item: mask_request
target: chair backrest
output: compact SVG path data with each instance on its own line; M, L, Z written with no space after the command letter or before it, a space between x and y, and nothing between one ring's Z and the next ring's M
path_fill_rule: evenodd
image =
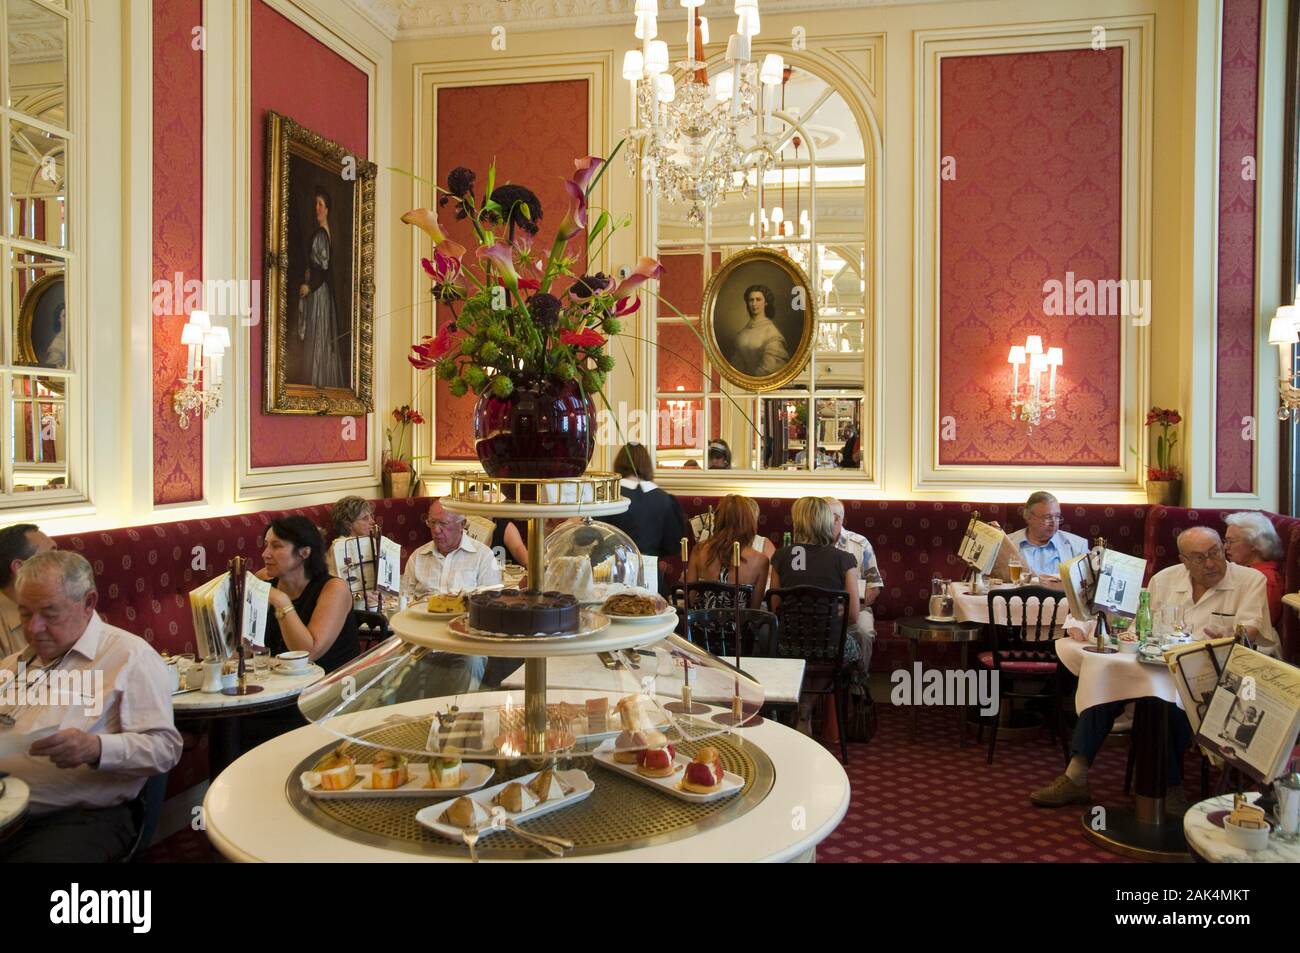
M131 804L131 812L136 822L137 832L135 840L126 855L122 857L121 862L128 863L135 861L142 852L150 845L162 811L167 788L168 774L164 773L149 778L138 796Z
M672 604L680 610L690 611L712 609L734 609L735 588L733 584L709 581L699 581L689 583L690 605L685 606L685 588L679 583L672 588ZM753 585L743 584L739 586L742 608L748 608L753 592Z
M775 655L787 658L801 658L810 662L831 663L839 670L843 661L848 619L848 595L846 591L803 585L767 590L764 603L779 621L779 635Z
M693 644L701 647L711 654L724 659L736 656L736 610L731 609L702 609L689 612L686 617L686 638ZM779 622L773 613L763 610L742 609L740 613L740 654L744 656L772 656L779 641Z
M391 631L388 620L382 613L368 610L352 609L352 615L356 621L359 641L363 652L367 650L374 645L385 640L391 636Z
M1057 617L1062 607L1068 605L1067 597L1062 590L1041 586L1025 586L1012 589L1000 589L989 592L987 598L990 640L995 659L1010 653L1025 653L1040 654L1054 651L1053 643L1057 635Z

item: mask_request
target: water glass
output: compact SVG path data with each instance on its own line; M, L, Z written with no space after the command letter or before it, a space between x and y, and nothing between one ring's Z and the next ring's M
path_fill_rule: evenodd
M265 681L270 675L270 656L269 649L265 646L255 645L251 648L252 656L253 679L257 681Z

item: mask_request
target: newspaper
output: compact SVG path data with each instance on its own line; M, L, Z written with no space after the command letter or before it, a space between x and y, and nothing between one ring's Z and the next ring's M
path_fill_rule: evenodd
M1194 733L1198 731L1220 680L1234 641L1233 637L1206 641L1196 641L1167 650L1164 656L1188 719Z
M230 572L224 572L191 591L189 596L198 652L204 658L218 657L224 660L234 657L233 620L230 602ZM242 617L242 634L244 640L258 646L265 646L265 633L269 607L270 582L259 578L250 572L245 572Z
M1196 735L1199 744L1261 783L1271 782L1285 770L1300 731L1300 669L1238 644L1232 646L1222 677L1211 698Z
M335 539L331 547L332 556L340 576L349 586L354 598L381 589L395 593L400 591L401 581L401 545L386 537L380 537L379 557L376 562L371 538L366 536Z
M1102 551L1093 599L1093 607L1123 617L1134 618L1137 613L1146 565L1146 559L1107 549Z
M1096 592L1097 576L1094 567L1099 555L1099 551L1090 551L1059 565L1059 573L1069 606L1069 612L1071 617L1082 622L1094 618L1094 613L1091 607Z

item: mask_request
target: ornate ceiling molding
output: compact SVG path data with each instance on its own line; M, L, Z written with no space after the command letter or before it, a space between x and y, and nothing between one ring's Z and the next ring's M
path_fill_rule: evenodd
M514 30L535 31L561 28L588 27L624 23L631 27L632 12L630 0L345 0L391 39L402 40L463 35L490 31L493 26L502 25ZM906 4L966 3L972 0L762 0L761 8L764 13L782 13L827 10L856 10L865 12L867 8ZM721 20L734 15L732 0L707 0L702 14ZM684 18L685 12L674 4L663 11L666 22Z

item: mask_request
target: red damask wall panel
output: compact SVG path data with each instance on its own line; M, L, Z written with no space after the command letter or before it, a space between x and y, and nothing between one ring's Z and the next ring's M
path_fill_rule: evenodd
M203 102L202 53L193 49L193 29L203 23L203 0L154 0L153 11L152 273L154 281L165 281L169 290L181 275L180 293L155 296L171 306L154 308L152 336L154 503L159 505L200 500L203 495L202 421L191 418L189 429L181 429L171 398L186 370L187 348L180 344L181 330L188 318L183 291L184 282L202 280L202 143Z
M941 464L1111 466L1119 464L1121 316L1045 313L1044 282L1056 281L1119 279L1121 262L1122 49L1113 48L946 58L941 71L941 155L955 160L956 177L941 182L940 221L939 416L955 420L955 438L938 443ZM1046 346L1063 346L1066 362L1058 371L1058 419L1028 433L1026 424L1010 422L1008 349L1032 334L1042 335ZM1080 311L1093 309L1077 297Z
M261 280L265 203L265 114L269 109L288 116L314 132L340 143L361 159L368 157L368 76L261 1L252 5L251 44L251 172L252 278ZM314 417L263 414L263 336L261 323L251 329L250 441L251 465L256 468L365 460L367 448L367 420L357 419L354 439L346 439L342 417ZM376 374L383 373L385 356L376 354ZM385 234L382 217L376 224L379 236ZM376 325L390 318L376 314ZM258 307L264 306L264 290ZM380 208L376 216L387 214Z
M436 115L437 181L445 187L447 173L461 165L477 172L475 195L481 200L490 165L496 160L496 185L512 182L529 187L537 196L543 210L535 247L547 250L568 206L562 183L574 173L573 160L589 154L587 81L581 80L447 88L439 90ZM460 399L452 397L444 381L436 382L435 453L439 459L475 459L472 414L476 399L471 393ZM447 233L472 251L478 245L467 222L456 221L448 209L439 216ZM421 255L429 255L428 241L422 237ZM440 315L439 324L451 319L449 315Z
M1215 491L1222 493L1254 491L1254 442L1243 438L1243 418L1255 416L1255 302L1256 176L1244 174L1244 159L1256 156L1258 60L1260 37L1260 0L1225 0L1223 5L1219 150L1219 222L1217 272L1216 398L1215 417L1216 440Z

